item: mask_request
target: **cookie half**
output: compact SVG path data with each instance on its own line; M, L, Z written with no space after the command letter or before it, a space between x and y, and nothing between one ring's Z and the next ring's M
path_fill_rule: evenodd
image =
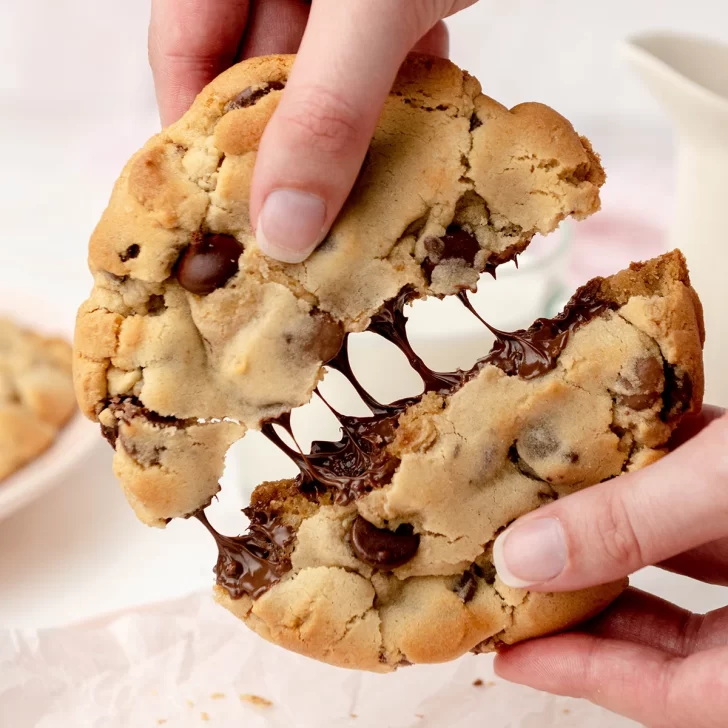
M263 257L256 245L248 214L250 182L260 138L284 88L294 58L275 56L252 59L233 67L208 86L181 120L153 138L131 159L114 188L110 203L91 239L89 260L94 277L94 290L79 311L75 342L75 383L82 410L98 422L115 449L114 468L139 518L153 526L195 512L216 494L226 449L247 430L307 402L323 373L323 364L337 353L347 332L360 331L405 289L417 296L443 296L475 288L479 274L517 256L536 233L550 233L567 215L582 219L597 210L604 172L591 147L560 114L541 104L524 104L509 110L481 93L479 82L447 61L416 55L405 61L388 98L357 183L326 240L305 263L290 266Z
M685 414L699 412L703 393L702 347L704 339L702 311L680 252L674 252L604 279L595 279L578 291L559 317L539 320L529 330L510 333L497 331L493 349L468 372L431 373L406 343L404 298L373 319L370 329L401 346L424 379L426 394L384 406L362 393L373 413L367 419L341 416L342 440L338 443L314 443L311 454L303 455L286 446L270 424L263 430L298 462L302 474L296 479L259 485L246 512L252 523L246 536L224 538L199 514L219 545L216 594L219 601L263 637L286 648L338 666L386 672L401 665L452 660L468 651L481 652L568 627L597 613L621 592L627 581L572 593L544 594L509 588L498 580L492 561L493 539L516 518L562 496L649 465L665 455L671 435ZM331 364L351 378L344 350Z

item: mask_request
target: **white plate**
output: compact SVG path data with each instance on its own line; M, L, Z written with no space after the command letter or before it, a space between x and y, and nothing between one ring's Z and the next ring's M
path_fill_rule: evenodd
M41 496L61 480L63 474L86 455L99 441L98 428L77 412L59 434L52 446L43 454L0 483L0 521L20 508ZM75 317L75 297L65 290L31 280L14 275L11 282L7 274L11 272L6 269L0 285L0 316L6 316L22 325L30 327L46 335L60 335L71 342Z

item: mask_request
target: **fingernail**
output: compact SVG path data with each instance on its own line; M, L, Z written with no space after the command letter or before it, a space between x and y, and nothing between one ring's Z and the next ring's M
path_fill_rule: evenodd
M559 520L555 518L541 518L512 526L498 536L493 546L493 559L496 570L500 578L506 585L517 588L523 588L549 581L559 575L566 566L567 552L563 528Z
M265 201L258 220L256 235L258 245L265 254L280 261L290 263L299 263L306 259L323 238L326 210L325 203L317 196L296 190L288 189L280 189L270 193Z

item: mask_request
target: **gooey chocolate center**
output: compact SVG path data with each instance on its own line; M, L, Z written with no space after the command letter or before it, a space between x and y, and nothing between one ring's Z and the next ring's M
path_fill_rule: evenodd
M307 454L288 445L275 430L276 424L292 434L289 414L263 424L262 432L300 468L296 483L300 491L314 499L322 493L329 493L335 503L346 504L390 482L400 462L387 448L394 440L400 414L421 399L421 395L383 404L374 399L353 374L350 362L346 335L338 352L326 364L346 377L372 413L367 418L344 415L330 408L340 421L342 436L338 442L315 441ZM599 280L579 289L560 315L552 319L540 319L526 331L504 332L492 327L477 314L464 291L459 296L462 302L497 338L491 351L468 371L438 372L429 368L411 346L407 336L404 308L417 294L407 289L385 305L372 319L368 329L396 345L423 380L423 393L452 394L489 364L498 367L507 375L531 380L552 370L574 331L617 305L599 298ZM204 520L217 542L219 555L215 570L217 581L234 599L246 594L255 599L280 579L290 567L289 554L294 534L276 518L257 513L245 535L233 539L221 536ZM378 528L357 515L350 532L351 547L359 559L376 569L387 571L407 563L417 552L420 538L411 526L404 524L394 531ZM465 602L472 596L474 580L466 579L457 589Z

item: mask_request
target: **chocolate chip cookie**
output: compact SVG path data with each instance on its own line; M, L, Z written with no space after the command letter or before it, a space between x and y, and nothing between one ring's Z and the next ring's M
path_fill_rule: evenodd
M339 666L386 672L404 664L449 661L468 651L483 652L566 627L586 619L607 605L627 584L619 582L574 593L540 594L508 587L497 578L491 558L495 536L519 516L564 495L651 464L664 455L672 432L685 414L700 410L703 390L702 347L704 336L701 308L679 251L603 279L595 279L578 291L561 315L551 320L539 319L529 330L507 333L488 326L497 338L492 350L469 371L431 372L407 343L404 308L411 293L407 292L375 314L369 328L400 346L424 380L425 394L385 406L360 390L372 413L363 419L340 415L342 438L338 443L316 442L308 455L287 446L272 422L263 431L300 465L298 479L261 484L253 493L247 534L234 538L220 536L202 513L197 515L218 542L216 598L260 635L284 647ZM329 364L345 374L357 388L344 347ZM291 429L285 416L275 424ZM463 293L463 303L477 316Z
M94 289L79 313L75 344L75 382L82 410L99 423L115 450L114 466L132 507L144 522L155 525L199 511L216 493L227 447L246 432L308 401L329 360L337 354L346 333L364 330L404 289L414 296L444 296L476 287L479 274L517 256L536 233L550 233L567 215L582 219L597 210L604 172L588 141L578 136L568 121L546 106L526 103L509 110L481 93L479 82L447 61L414 55L405 62L390 93L356 185L326 240L305 263L290 266L263 257L256 245L248 211L250 183L259 140L285 86L293 58L277 56L249 60L232 68L208 86L181 120L150 140L126 165L89 246Z
M70 345L60 338L47 338L19 327L8 319L0 318L0 482L46 450L55 439L59 431L76 410L71 371L72 354Z

